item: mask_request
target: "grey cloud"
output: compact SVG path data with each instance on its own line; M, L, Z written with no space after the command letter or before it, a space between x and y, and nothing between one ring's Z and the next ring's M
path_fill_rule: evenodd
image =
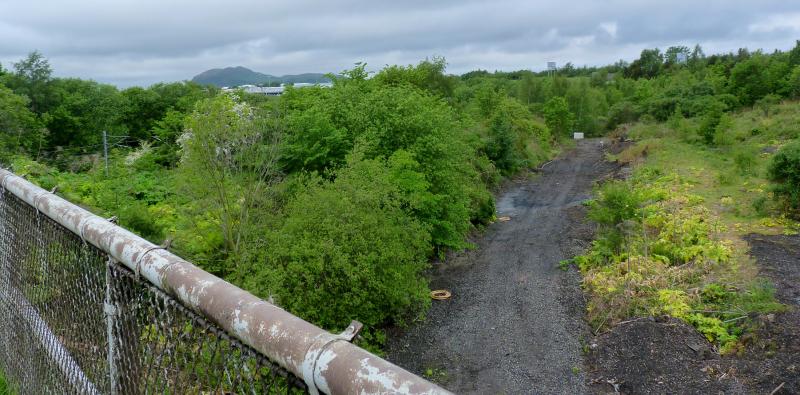
M80 1L0 1L0 60L5 66L36 48L49 57L57 74L90 78L123 86L186 79L208 68L241 65L266 73L337 72L363 60L375 67L393 63L410 64L430 55L446 56L452 72L463 72L476 68L501 69L542 68L547 60L580 64L602 64L636 56L644 47L702 44L710 51L733 50L741 46L770 49L790 47L800 35L800 3L781 1L649 1L619 0L604 2L577 0L570 2L507 0L489 2L445 0L315 2L307 0L160 1L156 0Z

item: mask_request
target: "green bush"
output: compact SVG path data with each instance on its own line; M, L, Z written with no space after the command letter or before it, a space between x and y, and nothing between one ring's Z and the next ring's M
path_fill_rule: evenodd
M400 150L406 151L417 164L417 170L424 175L430 199L414 209L414 213L421 222L429 226L433 242L436 246L459 249L467 246L463 239L471 226L471 220L481 220L471 208L480 206L470 198L481 194L471 192L475 188L485 188L474 165L475 149L464 133L453 109L440 98L409 84L379 84L370 80L349 79L337 82L334 88L291 90L281 98L288 124L282 145L282 161L286 172L315 171L327 175L345 163L346 155L358 145L365 158L388 158Z
M574 114L570 110L567 101L562 97L553 97L544 104L543 111L544 118L548 127L555 136L563 137L567 137L572 130L575 122Z
M723 111L721 106L713 106L702 118L699 127L698 132L703 142L708 145L712 145L714 143L718 128L717 128L722 119Z
M733 155L733 159L736 167L742 175L749 175L753 174L756 168L757 164L757 156L755 150L752 149L745 146L734 150Z
M768 175L771 180L776 183L774 190L776 197L780 198L787 204L790 209L795 210L800 209L800 141L794 141L781 148L774 156L768 168Z
M550 142L550 131L546 126L534 120L529 110L513 99L503 98L495 108L493 114L489 120L484 145L484 151L486 155L503 175L509 175L546 159L549 152Z
M611 130L615 129L619 125L635 121L637 120L639 115L634 104L629 101L622 101L611 106L608 113L608 117L606 125L606 129Z
M767 198L764 196L760 196L754 199L752 203L752 207L756 214L761 217L765 217L769 214L769 210Z
M716 146L729 146L733 144L734 140L732 129L732 121L731 117L727 114L722 114L714 128L713 139L713 144Z
M352 157L347 165L335 173L335 181L310 180L303 191L288 203L282 225L269 233L266 247L260 255L253 258L250 274L245 281L248 289L265 298L272 296L284 308L306 319L333 330L344 329L353 318L359 320L369 328L375 328L387 323L405 323L423 313L429 303L427 283L421 272L428 266L427 257L430 246L430 237L427 227L405 212L404 208L417 206L427 197L414 195L424 189L423 185L413 186L423 180L406 175L403 182L393 182L397 175L397 166L380 159L371 160Z
M449 97L453 95L458 79L455 77L444 73L446 66L446 60L441 57L433 57L433 59L422 61L415 66L387 66L373 77L375 81L386 85L395 85L410 84L427 91L442 97Z
M0 83L0 161L5 161L9 156L18 154L29 153L35 154L35 149L40 149L45 137L45 131L35 116L28 108L30 102L27 97L15 94ZM0 166L9 164L0 162Z
M598 240L603 240L608 243L607 247L611 252L616 253L623 243L627 228L641 221L641 207L644 202L642 195L635 190L630 183L623 181L611 181L602 185L596 192L597 198L590 203L589 218L601 225L601 236Z
M493 161L499 170L504 174L509 174L518 170L522 166L522 161L518 154L514 149L514 138L510 120L506 114L501 113L492 118L489 128L489 136L486 143L485 151L489 159Z

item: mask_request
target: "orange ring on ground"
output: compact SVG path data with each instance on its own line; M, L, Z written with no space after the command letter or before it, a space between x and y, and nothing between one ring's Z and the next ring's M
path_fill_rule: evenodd
M430 293L432 299L437 300L445 300L449 299L452 295L450 291L446 290L435 290Z

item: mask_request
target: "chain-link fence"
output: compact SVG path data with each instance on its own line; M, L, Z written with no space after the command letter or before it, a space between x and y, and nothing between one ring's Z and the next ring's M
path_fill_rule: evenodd
M305 387L302 381L269 361L131 272L113 261L104 253L11 194L4 192L0 198L0 369L14 388L25 394L100 393L137 394L141 393L198 394L261 394L302 392Z
M339 335L329 333L202 270L171 253L0 168L0 374L21 394L271 394L275 393L382 394L449 394L449 392L350 343L362 325L355 321Z

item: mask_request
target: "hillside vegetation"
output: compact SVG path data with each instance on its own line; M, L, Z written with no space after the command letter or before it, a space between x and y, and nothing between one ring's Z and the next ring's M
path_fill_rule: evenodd
M711 337L725 343L737 333L724 323L728 316L691 316L693 309L751 305L772 310L769 288L747 280L748 265L735 242L727 243L725 223L732 218L742 226L753 226L784 211L792 216L797 207L797 146L786 144L767 174L758 143L776 147L797 136L787 118L794 107L776 103L800 95L800 44L791 51L772 54L753 52L705 56L700 48L673 47L664 52L646 49L634 63L579 69L568 64L553 76L527 71L446 75L444 59L425 60L414 66L389 66L370 76L362 64L334 78L332 88L289 89L279 98L220 93L216 88L187 82L124 89L79 79L52 78L48 61L36 51L0 74L0 162L48 189L57 185L61 195L103 216L117 215L122 225L157 243L171 238L173 250L201 267L326 328L340 331L354 318L368 325L364 337L369 346L381 345L384 325L404 325L423 315L430 302L424 273L431 259L443 258L447 250L469 248L468 234L494 220L493 190L504 178L549 160L575 129L596 137L638 121L628 133L643 140L623 156L663 159L637 171L631 181L608 184L601 192L592 214L606 229L591 252L580 260L593 301L592 319L609 322L645 312L664 312L696 322L713 318ZM764 200L735 194L738 180L749 182ZM108 170L101 158L103 130L108 131L111 147ZM689 59L683 64L676 60L681 52ZM707 171L719 166L719 176ZM665 165L676 158L675 169Z
M718 83L722 93L699 113L685 112L692 98L685 95L671 97L674 107L673 113L666 118L643 116L638 122L621 126L612 135L635 140L634 144L611 159L631 164L634 172L628 180L608 182L597 189L598 198L589 205L589 216L600 224L600 234L588 253L575 259L584 275L584 287L590 294L588 316L596 331L633 317L657 315L668 315L687 321L727 353L742 351L753 314L784 311L785 307L775 301L773 284L757 275L758 269L747 253L748 246L740 237L753 232L796 234L800 228L797 221L800 157L798 150L800 104L785 99L797 98L798 52L796 47L790 54L756 55L730 63L730 75ZM671 90L682 81L697 81L704 69L693 73L668 73L659 77ZM746 79L739 70L748 70Z

